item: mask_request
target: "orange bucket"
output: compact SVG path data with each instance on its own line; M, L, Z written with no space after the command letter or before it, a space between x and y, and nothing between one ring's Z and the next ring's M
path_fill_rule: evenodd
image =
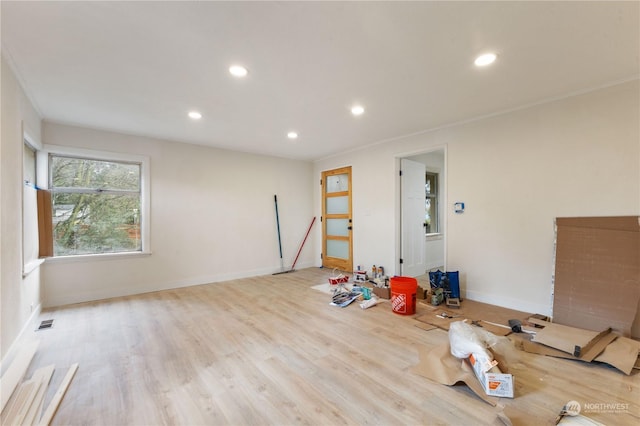
M391 301L393 312L402 315L415 315L417 285L418 286L416 278L409 277L397 276L390 279L391 295Z

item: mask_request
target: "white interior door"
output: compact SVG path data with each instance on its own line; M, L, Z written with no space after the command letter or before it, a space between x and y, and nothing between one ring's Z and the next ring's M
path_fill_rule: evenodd
M413 277L425 274L426 270L425 241L425 186L426 166L421 163L401 158L401 176L400 180L401 198L401 260L401 275Z

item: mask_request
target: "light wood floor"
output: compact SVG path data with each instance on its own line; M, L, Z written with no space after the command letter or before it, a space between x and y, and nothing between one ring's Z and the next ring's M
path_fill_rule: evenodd
M507 344L505 355L516 378L516 399L501 399L498 408L483 402L463 386L448 387L408 372L418 362L417 345L432 347L447 340L447 334L440 330L425 331L414 326L416 320L392 313L389 302L364 311L354 304L344 309L328 306L329 296L309 287L326 282L331 270L311 268L287 274L246 279L62 307L43 312L40 319L54 319L54 328L32 334L42 342L27 374L52 362L57 366L47 399L51 398L71 363L79 362L79 368L52 424L76 425L278 425L301 424L321 425L350 424L401 425L446 424L461 425L500 424L495 416L503 410L515 424L551 425L561 407L570 400L601 404L623 404L628 408L610 413L596 411L588 416L609 425L640 424L640 375L626 376L610 368L518 352Z

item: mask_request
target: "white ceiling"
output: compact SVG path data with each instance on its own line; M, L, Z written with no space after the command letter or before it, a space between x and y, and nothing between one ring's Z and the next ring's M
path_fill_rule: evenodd
M634 78L640 75L640 2L127 2L1 2L2 49L44 120L289 158L313 160L381 141ZM493 50L499 55L496 64L482 70L472 65L476 54ZM227 67L238 62L249 68L249 75L241 80L231 77ZM366 113L354 118L348 110L355 101L364 105ZM188 110L199 110L204 117L196 123L187 117ZM294 143L285 136L292 129L301 135Z

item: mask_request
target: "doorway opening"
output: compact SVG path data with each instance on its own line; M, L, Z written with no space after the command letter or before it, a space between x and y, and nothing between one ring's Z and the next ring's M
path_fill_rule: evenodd
M397 269L401 275L415 277L423 275L429 271L438 269L445 270L446 264L446 228L447 224L446 215L447 211L446 190L446 146L437 149L409 155L403 156L398 160L398 200L399 212L397 216L398 254L398 262Z

